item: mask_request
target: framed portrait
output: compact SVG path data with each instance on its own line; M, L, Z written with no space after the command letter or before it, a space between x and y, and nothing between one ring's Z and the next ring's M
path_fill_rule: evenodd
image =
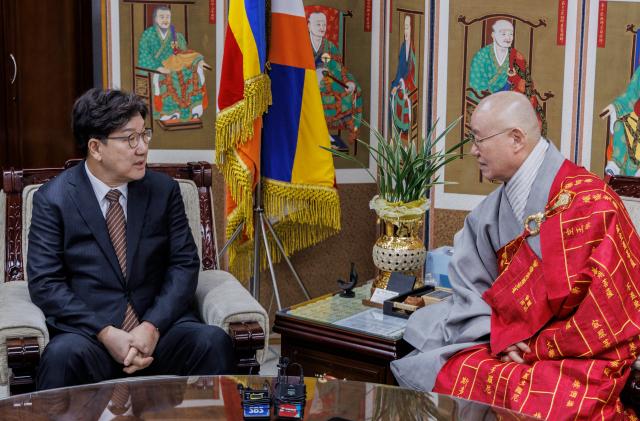
M376 100L372 101L373 76L372 42L380 30L372 24L374 13L379 14L379 7L370 1L360 0L303 0L316 68L316 73L322 99L325 119L330 133L332 148L351 154L364 164L369 166L369 156L367 150L356 142L356 138L369 143L369 130L364 127L361 121L372 122L372 112L377 110ZM334 160L338 173L338 181L366 181L357 164L339 158Z
M149 112L146 125L154 130L152 149L212 150L214 143L215 102L216 96L216 4L215 0L108 0L106 4L107 28L106 44L107 58L107 86L135 92L147 101Z
M425 18L426 2L422 1L400 0L387 1L387 7L385 55L386 59L384 99L383 109L384 121L384 132L386 136L390 136L392 132L398 133L403 142L418 144L425 135L424 113L426 105L425 36L426 22Z
M582 93L584 105L584 115L580 140L581 164L600 176L606 173L617 175L640 176L640 132L638 126L638 116L640 112L640 73L637 68L640 63L640 47L638 36L640 29L640 1L618 1L612 0L606 2L588 1L585 22L586 44L585 51L585 86Z
M432 0L431 5L434 9L433 48L433 85L431 122L438 119L436 130L441 133L447 124L462 116L460 124L447 136L446 145L451 147L467 136L470 130L470 117L478 102L492 93L507 90L526 94L536 111L544 136L552 142L568 157L574 152L576 123L574 104L577 91L575 86L577 62L576 47L579 43L577 0L540 0L533 5L527 0L514 0L507 3L496 0L478 2L470 0ZM459 150L462 158L451 163L440 174L440 179L449 184L435 186L434 207L469 211L497 186L482 177L473 157L468 154L472 145L468 144Z

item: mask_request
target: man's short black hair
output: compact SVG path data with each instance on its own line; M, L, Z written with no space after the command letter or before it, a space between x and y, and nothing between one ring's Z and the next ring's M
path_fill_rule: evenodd
M105 90L98 88L93 88L86 92L76 100L72 113L72 124L75 141L85 157L88 151L88 143L91 138L96 138L106 144L106 138L112 133L125 126L129 120L139 114L144 120L148 112L147 106L140 97L132 93L128 93L118 90Z

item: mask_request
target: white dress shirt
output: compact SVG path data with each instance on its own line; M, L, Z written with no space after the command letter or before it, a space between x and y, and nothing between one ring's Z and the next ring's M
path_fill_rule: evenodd
M85 170L89 179L103 215L106 219L106 214L109 206L109 202L106 198L106 194L113 189L100 180L92 174L85 161ZM127 216L127 205L128 183L125 183L116 187L121 193L119 200L119 202L123 209L126 220Z

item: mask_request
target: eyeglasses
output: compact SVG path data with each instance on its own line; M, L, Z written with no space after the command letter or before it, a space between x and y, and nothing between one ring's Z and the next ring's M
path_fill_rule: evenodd
M134 149L138 146L141 139L144 143L148 145L152 138L152 129L148 128L139 133L135 132L129 135L129 136L107 137L107 139L120 140L127 140L131 148Z
M474 133L469 133L468 138L467 136L467 141L472 143L477 146L478 146L483 142L487 140L495 137L501 134L503 134L513 129L514 128L508 128L504 130L490 135L482 138L478 139L472 134Z

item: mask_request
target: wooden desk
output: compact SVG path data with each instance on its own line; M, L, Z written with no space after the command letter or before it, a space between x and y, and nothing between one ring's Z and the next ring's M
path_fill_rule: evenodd
M407 354L411 348L402 338L404 329L391 333L374 334L356 328L341 326L342 320L372 309L361 304L362 299L371 288L368 284L355 289L356 298L342 298L337 295L326 295L277 312L274 324L274 331L281 334L281 353L293 362L301 363L306 376L325 374L342 379L388 384L396 384L388 363ZM393 323L404 319L392 318Z

